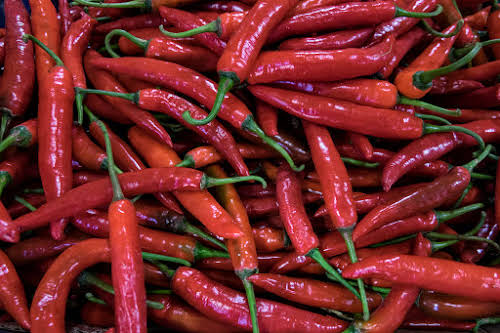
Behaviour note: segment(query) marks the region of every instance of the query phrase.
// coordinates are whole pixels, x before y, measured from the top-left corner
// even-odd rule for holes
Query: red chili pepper
[[[82,60],[83,54],[86,50],[88,46],[92,31],[97,22],[85,13],[83,13],[80,19],[71,24],[68,31],[64,36],[61,47],[61,56],[62,60],[72,74],[73,78],[74,87],[86,88],[86,80]],[[67,4],[67,0],[61,0],[59,1]]]
[[[500,274],[498,268],[492,268],[457,262],[443,259],[405,255],[393,255],[391,256],[380,256],[368,258],[364,261],[353,264],[343,271],[343,276],[347,278],[376,277],[399,283],[415,285],[421,288],[454,295],[463,296],[485,301],[497,301],[499,296],[497,286],[500,282]]]
[[[16,201],[8,206],[7,210],[9,214],[12,218],[16,218],[29,212],[30,210],[24,205]],[[37,208],[46,202],[45,196],[42,194],[29,194],[27,195],[23,195],[22,198],[26,201],[33,206]]]
[[[488,35],[490,39],[495,39],[500,38],[500,12],[499,10],[495,10],[488,16],[487,27]],[[493,45],[492,44],[491,49],[496,60],[500,60],[500,45]]]
[[[218,14],[211,12],[197,12],[197,15],[209,23],[207,25],[191,30],[191,32],[182,32],[183,37],[185,34],[190,35],[195,31],[204,27],[203,31],[208,28],[211,32],[215,32],[223,41],[228,41],[237,30],[245,17],[247,16],[248,11],[243,12],[230,12]],[[216,22],[210,22],[212,21],[218,21]]]
[[[0,144],[0,152],[5,150],[10,147],[13,146],[24,148],[28,148],[34,146],[38,141],[38,133],[37,131],[38,123],[36,118],[32,118],[14,127],[10,130],[8,135]]]
[[[201,104],[209,107],[214,104],[216,98],[217,90],[216,84],[211,80],[196,72],[176,64],[147,58],[137,58],[129,57],[114,59],[110,59],[101,57],[89,59],[89,63],[93,66],[110,71],[115,74],[125,74],[135,78],[144,80],[178,92],[192,98]],[[229,93],[225,95],[225,100],[221,107],[219,117],[225,120],[237,129],[241,129],[250,132],[255,133],[264,143],[269,145],[283,156],[294,169],[298,169],[289,155],[285,150],[272,139],[265,134],[255,122],[252,114],[245,104],[233,95]]]
[[[31,34],[31,28],[29,15],[22,1],[18,0],[6,0],[4,6],[7,32],[5,36],[5,63],[4,70],[0,86],[0,110],[4,113],[3,120],[6,120],[6,115],[12,117],[19,117],[24,115],[31,101],[35,79],[35,69],[33,45],[31,41],[23,41],[23,34]],[[5,130],[5,125],[3,125],[1,135]],[[32,23],[36,24],[36,20]]]
[[[421,120],[411,115],[400,112],[394,110],[373,108],[368,106],[362,106],[349,102],[325,97],[313,96],[307,94],[261,86],[252,86],[248,88],[256,97],[278,108],[303,119],[317,123],[324,126],[330,126],[335,128],[349,130],[363,134],[386,138],[409,139],[414,139],[420,137],[423,131],[423,124]]]
[[[264,198],[244,198],[243,203],[247,212],[250,217],[255,217],[276,214],[279,212],[279,206],[278,202],[275,197],[266,197]],[[305,192],[303,195],[303,204],[307,204],[309,203],[316,202],[322,199],[322,195],[315,193],[311,193]]]
[[[74,124],[71,134],[72,137],[73,157],[86,168],[96,171],[103,170],[107,170],[108,166],[108,160],[105,152],[90,139],[82,128]]]
[[[200,272],[192,268],[180,267],[176,272],[172,281],[172,289],[192,306],[209,317],[236,327],[249,330],[251,326],[250,315],[242,294],[226,287],[207,278]],[[257,304],[259,324],[262,331],[279,333],[280,332],[342,332],[346,327],[347,323],[332,317],[317,314],[275,302],[257,298]],[[214,298],[218,302],[213,302]]]
[[[31,329],[33,333],[51,332],[64,333],[65,329],[64,321],[67,297],[69,293],[73,280],[85,269],[101,262],[110,262],[111,258],[111,251],[108,240],[100,239],[90,239],[84,241],[69,248],[60,255],[57,258],[47,271],[35,292],[30,311],[32,320],[32,325]]]
[[[404,328],[419,330],[437,330],[435,329],[443,330],[447,330],[470,331],[476,326],[476,322],[464,321],[453,321],[442,319],[438,319],[424,314],[414,306],[409,312],[403,323],[401,327]]]
[[[352,48],[359,48],[363,46],[373,33],[373,28],[361,28],[363,29],[339,31],[314,37],[293,38],[286,40],[279,45],[279,50],[330,50]]]
[[[197,267],[200,268],[214,269],[226,271],[233,272],[233,267],[230,258],[207,258],[197,263]],[[259,266],[259,271],[264,272],[268,271],[274,264],[285,256],[288,252],[277,252],[269,254],[258,254]]]
[[[474,320],[477,318],[484,318],[494,316],[500,314],[500,310],[497,302],[491,302],[479,301],[474,299],[461,296],[456,296],[437,293],[430,291],[422,291],[417,304],[418,308],[426,314],[437,318],[461,321],[468,320]]]
[[[279,135],[278,128],[278,110],[267,104],[257,99],[256,104],[256,112],[257,122],[260,126],[266,135],[271,136]]]
[[[132,124],[133,122],[127,117],[109,103],[97,95],[90,94],[85,97],[85,105],[90,109],[97,115],[102,118],[111,120],[120,124]]]
[[[387,81],[367,79],[355,79],[338,82],[328,83],[301,82],[285,81],[280,81],[274,84],[281,88],[285,88],[293,90],[305,92],[316,95],[339,99],[359,104],[381,108],[393,108],[397,102],[397,90],[394,85]]]
[[[29,3],[31,11],[31,19],[33,35],[57,55],[59,55],[59,51],[61,46],[61,42],[60,25],[57,16],[57,12],[51,0],[29,0]],[[36,71],[36,75],[38,82],[40,91],[45,90],[40,87],[56,63],[52,57],[40,48],[35,48]]]
[[[137,29],[146,28],[153,28],[157,29],[159,25],[168,24],[161,16],[156,13],[149,13],[147,14],[142,14],[130,17],[119,18],[119,19],[109,22],[101,24],[96,27],[95,32],[99,34],[106,34],[115,29],[121,29],[129,31]]]
[[[133,78],[129,77],[125,75],[117,75],[118,80],[130,91],[136,91],[144,89],[151,89],[156,88],[156,86],[150,83],[141,80],[137,80]]]
[[[258,252],[263,253],[271,253],[277,251],[287,249],[289,241],[283,229],[274,228],[263,222],[252,225],[252,232],[256,247]]]
[[[69,4],[67,0],[58,0],[58,4],[59,16],[61,27],[61,36],[63,36],[64,37],[70,28],[71,22],[72,24],[71,17],[69,8]]]
[[[480,242],[465,242],[464,247],[460,255],[461,261],[467,263],[475,263],[482,259],[483,256],[485,255],[488,248],[488,244]],[[493,210],[488,210],[488,214],[484,224],[475,236],[477,236],[488,239],[495,240],[500,232],[500,225],[495,221]]]
[[[308,12],[316,8],[329,6],[332,5],[336,5],[341,4],[347,2],[352,2],[349,0],[305,0],[298,3],[297,3],[293,9],[288,13],[288,17],[294,16],[298,14]]]
[[[157,27],[151,28],[145,28],[135,29],[128,31],[133,35],[143,39],[162,38],[166,40],[173,41],[183,45],[191,45],[195,46],[199,44],[192,38],[187,38],[183,39],[177,38],[170,38],[164,35]],[[144,49],[138,46],[125,37],[121,36],[118,41],[118,46],[121,52],[126,55],[137,55],[144,54]]]
[[[435,80],[434,78],[432,85],[429,95],[451,95],[465,93],[478,89],[485,87],[481,82],[470,80],[451,80],[445,77],[441,77]],[[461,117],[463,116],[461,111],[460,109]]]
[[[0,65],[2,66],[4,65],[5,55],[5,28],[0,28]]]
[[[468,68],[460,69],[445,76],[451,80],[467,80],[484,81],[488,81],[496,78],[500,73],[500,60],[496,60],[480,65]]]
[[[90,182],[103,179],[107,177],[107,173],[88,171],[80,171],[73,173],[73,187],[76,187],[84,184]]]
[[[113,326],[114,322],[114,314],[112,310],[108,305],[95,303],[88,301],[84,304],[83,304],[80,310],[80,317],[85,324],[96,327],[108,327]]]
[[[196,5],[197,10],[198,9],[209,11],[214,11],[219,13],[230,12],[244,12],[249,10],[250,6],[238,1],[213,1],[206,3],[200,3]]]
[[[500,106],[500,84],[495,84],[497,85],[482,88],[466,93],[458,95],[449,96],[445,96],[439,97],[439,102],[443,105],[464,108],[480,108],[484,109],[496,107]]]
[[[373,147],[368,138],[365,136],[361,134],[353,132],[347,132],[346,134],[346,138],[361,155],[366,159],[370,159],[373,155]]]
[[[353,48],[337,50],[321,50],[297,51],[293,50],[283,51],[272,51],[262,52],[256,61],[252,71],[248,79],[248,83],[253,84],[266,83],[283,80],[306,81],[334,81],[353,78],[375,74],[385,65],[391,54],[395,38],[390,35],[380,43],[372,47],[363,49]],[[373,4],[373,2],[366,4]]]
[[[172,142],[170,137],[166,131],[151,114],[137,107],[131,103],[118,98],[106,97],[104,98],[111,104],[122,112],[131,120],[139,126],[153,135],[159,140],[172,147]],[[84,62],[86,73],[89,79],[97,89],[107,90],[121,93],[125,93],[126,91],[114,77],[109,73],[95,68],[94,66],[90,65],[90,59],[100,58],[101,56],[95,51],[89,51],[85,53]]]

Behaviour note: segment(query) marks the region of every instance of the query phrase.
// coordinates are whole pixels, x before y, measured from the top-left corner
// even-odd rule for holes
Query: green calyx
[[[345,157],[341,157],[341,160],[346,164],[348,164],[360,167],[367,168],[376,168],[380,166],[380,163],[377,162],[373,163],[362,161],[355,159]]]
[[[0,196],[2,195],[5,188],[8,185],[12,182],[12,176],[6,171],[0,171]]]
[[[24,148],[29,147],[32,140],[32,133],[24,126],[20,125],[15,127],[11,130],[9,135],[0,143],[0,153],[9,147],[13,146],[22,147]]]
[[[178,167],[195,168],[195,163],[194,159],[191,155],[187,154],[189,155],[185,155],[184,159],[179,163],[175,166]]]
[[[438,113],[450,116],[454,116],[458,117],[462,114],[460,109],[453,110],[449,110],[429,103],[419,100],[411,99],[404,96],[398,96],[398,104],[402,104],[415,106],[430,110],[435,112]]]
[[[208,176],[204,174],[200,183],[200,188],[201,190],[212,187],[217,186],[225,185],[226,184],[230,184],[247,181],[257,181],[262,184],[263,188],[267,188],[267,183],[262,177],[253,175],[249,176],[234,177],[222,178],[213,178]]]

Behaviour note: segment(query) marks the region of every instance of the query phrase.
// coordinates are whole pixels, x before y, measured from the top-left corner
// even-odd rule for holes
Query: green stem
[[[458,240],[448,240],[450,241],[436,242],[432,241],[431,244],[433,253],[444,249],[457,243],[458,243]]]
[[[51,58],[56,62],[56,66],[64,66],[64,64],[60,58],[56,55],[56,53],[49,48],[38,39],[32,35],[28,34],[24,34],[22,38],[25,43],[29,40],[33,41],[34,43],[40,47],[47,53],[48,53]]]
[[[434,211],[438,220],[439,224],[445,222],[462,215],[479,209],[484,208],[484,204],[480,203],[475,203],[477,204],[473,204],[459,208],[447,211]]]
[[[492,240],[485,238],[476,236],[468,235],[453,235],[443,234],[434,232],[430,232],[426,234],[426,236],[432,238],[449,240],[468,241],[472,241],[483,242],[488,244],[492,246],[499,252],[500,252],[500,245]]]
[[[160,295],[170,295],[174,292],[172,290],[166,289],[149,289],[151,290],[147,290],[147,294]]]
[[[482,210],[479,223],[472,229],[464,234],[465,235],[469,236],[476,235],[482,227],[484,224],[486,220],[487,214],[484,210],[483,212]]]
[[[200,188],[201,190],[212,187],[217,186],[225,185],[226,184],[230,184],[247,181],[257,181],[262,184],[263,188],[267,188],[267,183],[262,177],[253,175],[249,176],[232,177],[224,178],[214,178],[207,176],[205,173],[200,184]]]
[[[438,15],[443,11],[443,7],[439,4],[434,11],[430,12],[411,12],[403,9],[397,6],[395,6],[395,17],[404,17],[423,18],[429,18],[434,17]]]
[[[221,108],[225,96],[233,87],[235,82],[235,78],[226,76],[222,76],[219,81],[217,93],[215,101],[211,110],[207,117],[203,119],[195,119],[191,117],[189,111],[185,111],[182,116],[185,121],[192,125],[200,126],[205,125],[214,120]]]
[[[25,189],[21,192],[28,194],[44,194],[44,192],[43,188],[28,188],[26,189]]]
[[[118,3],[110,3],[96,2],[85,0],[73,0],[73,3],[80,5],[84,5],[89,7],[110,8],[148,8],[150,1],[140,0],[134,0],[126,2]]]
[[[486,180],[494,180],[495,178],[495,176],[481,173],[471,172],[471,178],[475,179]]]
[[[320,308],[330,314],[332,314],[335,316],[347,321],[353,321],[354,319],[354,317],[348,315],[340,311],[332,309],[326,308]]]
[[[346,281],[337,270],[332,267],[324,258],[319,250],[316,248],[310,251],[307,255],[317,262],[326,272],[330,273],[330,277],[333,280],[338,282],[345,287],[354,294],[357,298],[361,299],[359,292]]]
[[[413,76],[413,85],[417,88],[423,90],[429,89],[432,85],[432,80],[440,76],[445,75],[458,69],[470,62],[477,54],[480,50],[482,46],[481,43],[476,43],[469,53],[461,58],[455,62],[451,64],[437,69],[426,71],[420,71],[416,72]]]
[[[175,272],[175,270],[171,269],[166,265],[158,260],[146,259],[146,260],[150,262],[154,265],[158,267],[158,268],[167,278],[171,278],[174,276]]]
[[[426,120],[432,120],[440,122],[446,125],[451,125],[453,124],[449,121],[441,117],[433,115],[423,114],[419,113],[415,113],[414,115],[419,118]]]
[[[122,98],[130,101],[136,104],[138,104],[139,95],[137,92],[133,93],[121,93],[117,92],[109,91],[94,89],[85,89],[77,87],[75,87],[75,90],[76,94],[82,94],[80,95],[90,94],[94,94],[103,95]]]
[[[214,237],[205,232],[199,228],[184,220],[183,227],[183,232],[196,236],[197,236],[227,251],[227,248],[225,244]]]
[[[135,36],[125,30],[121,29],[114,29],[106,35],[105,40],[105,47],[107,51],[111,56],[115,58],[119,58],[120,57],[112,48],[110,43],[113,37],[116,36],[122,36],[126,38],[136,45],[144,50],[146,50],[149,44],[149,41]]]
[[[477,333],[479,332],[479,328],[484,325],[492,325],[499,324],[500,322],[500,318],[498,317],[492,317],[488,318],[483,318],[479,319],[476,321],[476,325],[473,330],[473,333]]]
[[[464,24],[464,20],[463,19],[459,20],[453,32],[446,34],[438,31],[432,28],[425,20],[421,20],[421,23],[426,31],[433,35],[437,37],[444,38],[449,38],[454,36],[458,34],[461,30]]]
[[[145,252],[142,252],[142,258],[146,260],[152,260],[165,261],[175,263],[186,266],[191,266],[190,262],[184,259],[173,257],[158,254]]]
[[[246,279],[242,279],[243,284],[246,294],[248,304],[251,317],[252,325],[252,332],[255,333],[259,333],[259,327],[257,317],[257,310],[255,294],[252,283],[251,283]]]
[[[220,258],[228,258],[230,257],[228,253],[223,251],[217,250],[210,248],[207,247],[198,242],[197,241],[194,251],[194,257],[195,261],[201,260],[207,258],[219,257]]]
[[[93,303],[104,305],[106,305],[106,301],[105,303],[102,299],[98,298],[90,292],[86,292],[88,293],[85,293],[85,298],[89,301]]]
[[[461,166],[470,171],[471,173],[472,171],[472,170],[488,156],[492,148],[492,145],[487,145],[478,157],[475,158],[469,162]]]
[[[464,199],[472,187],[472,183],[469,183],[468,185],[462,193],[458,200],[457,200],[453,206],[454,209],[459,208],[462,203]]]
[[[430,110],[435,112],[438,113],[450,116],[457,116],[457,117],[461,115],[461,111],[458,109],[453,111],[422,101],[408,98],[404,96],[399,96],[398,101],[399,104],[402,104],[415,106]]]
[[[473,137],[477,141],[479,145],[481,150],[485,149],[485,143],[483,139],[475,132],[463,127],[452,125],[442,126],[438,126],[424,123],[423,130],[423,134],[437,133],[442,132],[458,132],[467,134]]]
[[[274,140],[265,134],[263,130],[258,126],[254,119],[252,115],[249,115],[242,124],[242,129],[244,129],[254,133],[265,143],[282,155],[282,156],[288,163],[292,169],[297,172],[304,170],[305,166],[303,165],[297,167],[288,152]]]
[[[172,38],[184,38],[193,36],[198,34],[210,32],[215,33],[220,37],[222,30],[221,21],[219,17],[217,19],[202,26],[197,27],[187,31],[174,33],[175,32],[170,32],[164,29],[163,25],[159,25],[159,30],[165,35]]]
[[[354,243],[352,239],[352,233],[353,227],[347,228],[338,229],[342,236],[346,244],[348,254],[352,263],[356,263],[358,261],[357,257]],[[370,315],[366,293],[363,281],[362,279],[357,279],[358,286],[363,312],[363,320],[365,321],[369,320]]]
[[[17,140],[16,136],[12,135],[8,135],[0,144],[0,152],[2,152],[6,149],[13,145],[17,142]],[[0,136],[1,137],[3,137],[3,133],[0,133]],[[2,127],[3,125],[3,117],[2,119]],[[0,129],[0,132],[2,132],[4,130]]]
[[[112,17],[106,16],[102,16],[100,17],[93,18],[98,22],[100,22],[112,20]]]
[[[37,210],[36,208],[23,198],[16,195],[14,197],[15,201],[16,201],[21,204],[27,208],[32,212]]]
[[[5,111],[2,115],[0,126],[0,140],[3,140],[4,136],[11,118],[9,114],[6,112]],[[4,148],[0,150],[1,151],[2,151],[6,149],[7,147]],[[2,143],[3,145],[3,142]]]
[[[471,51],[470,50],[474,49],[475,45],[471,45],[463,48],[457,49],[454,50],[454,56],[457,57],[461,57],[465,54],[469,53]],[[493,44],[499,43],[500,41],[500,39],[493,39],[485,41],[478,43],[479,45],[483,47],[486,46]]]
[[[176,165],[176,167],[180,167],[193,168],[195,167],[195,163],[194,158],[190,155],[186,155],[182,161]]]
[[[360,167],[369,168],[376,168],[381,164],[377,162],[373,163],[362,161],[355,159],[345,157],[341,157],[342,161],[346,164],[348,164]]]
[[[77,110],[77,121],[78,125],[82,126],[83,124],[83,103],[84,95],[80,94],[75,94],[75,103]]]

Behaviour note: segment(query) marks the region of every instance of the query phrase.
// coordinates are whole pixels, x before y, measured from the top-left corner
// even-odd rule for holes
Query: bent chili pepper
[[[209,317],[230,325],[247,330],[251,330],[251,321],[245,298],[242,294],[209,279],[200,272],[192,268],[180,267],[176,272],[172,280],[172,287],[175,292],[192,306]],[[347,323],[336,318],[317,314],[272,301],[257,298],[257,306],[260,329],[264,332],[310,333],[315,332],[341,332],[347,327]],[[218,302],[213,302],[214,298]]]
[[[46,198],[50,201],[63,195],[72,188],[72,171],[71,162],[72,150],[71,139],[72,135],[71,128],[73,116],[73,105],[74,95],[72,75],[56,54],[31,35],[26,35],[22,38],[30,39],[52,57],[57,64],[43,76],[43,81],[39,76],[39,97],[40,101],[38,109],[38,134],[39,138],[38,153],[38,164],[40,175]],[[69,220],[66,219],[51,221],[51,234],[56,239],[61,239],[64,235],[64,229]]]
[[[108,166],[108,160],[106,155],[104,151],[93,142],[92,142],[88,136],[85,132],[84,129],[77,125],[73,125],[72,133],[72,147],[73,157],[86,168],[96,171],[107,170]]]
[[[35,78],[35,67],[33,45],[31,41],[23,41],[24,34],[31,34],[31,28],[29,15],[22,1],[18,0],[6,0],[4,6],[7,32],[5,38],[5,63],[3,75],[0,84],[0,109],[3,113],[2,118],[2,132],[0,133],[2,140],[8,117],[18,117],[23,116],[27,109],[31,100]]]
[[[12,128],[9,132],[8,136],[4,140],[0,142],[0,152],[1,152],[12,146],[24,148],[28,148],[34,145],[38,142],[38,131],[37,133],[38,124],[37,119],[33,118],[22,123]]]
[[[101,118],[108,119],[120,124],[132,124],[133,122],[127,117],[123,114],[121,112],[99,96],[91,94],[86,96],[85,101],[85,105]]]
[[[144,80],[178,92],[190,97],[197,101],[201,104],[210,107],[215,101],[217,91],[216,84],[211,80],[198,73],[177,64],[146,58],[135,58],[129,57],[114,59],[101,58],[89,58],[89,62],[96,67],[108,70],[116,74],[125,74],[135,78]],[[235,128],[253,133],[261,139],[265,144],[269,145],[283,156],[293,169],[299,170],[301,168],[296,167],[287,151],[264,133],[254,120],[253,115],[243,102],[230,93],[227,93],[222,104],[219,117],[231,124]],[[139,70],[130,70],[135,68]]]
[[[278,229],[271,226],[264,222],[262,222],[252,225],[252,231],[253,237],[257,251],[261,253],[272,253],[276,251],[283,250],[288,247],[289,243],[288,237],[283,229]]]
[[[343,271],[343,276],[347,278],[373,277],[383,279],[397,283],[410,284],[425,289],[454,295],[470,297],[474,299],[486,301],[498,301],[499,293],[497,286],[500,282],[500,274],[498,268],[492,268],[435,258],[405,255],[372,256],[363,261],[351,265]]]
[[[279,206],[278,202],[275,197],[265,197],[263,198],[245,198],[243,201],[245,208],[247,212],[250,217],[256,217],[260,216],[271,215],[279,213]],[[303,196],[303,203],[306,204],[316,202],[322,199],[322,195],[317,193],[313,193],[305,192]]]
[[[466,242],[460,254],[461,261],[467,263],[475,263],[482,259],[486,253],[488,248],[488,244],[481,242]],[[486,238],[494,241],[497,237],[500,231],[500,225],[496,221],[492,210],[488,210],[485,222],[481,228],[474,236]]]
[[[259,332],[259,324],[257,318],[257,309],[255,301],[255,295],[252,284],[248,279],[253,275],[258,272],[258,266],[257,251],[250,224],[249,219],[244,206],[236,190],[233,185],[228,184],[217,188],[216,191],[217,198],[221,201],[223,206],[231,215],[242,231],[244,235],[235,239],[226,241],[227,248],[231,258],[235,273],[241,280],[245,289],[250,314],[252,322],[252,332]],[[213,177],[220,178],[227,178],[226,174],[220,166],[214,165],[207,168],[207,174]]]

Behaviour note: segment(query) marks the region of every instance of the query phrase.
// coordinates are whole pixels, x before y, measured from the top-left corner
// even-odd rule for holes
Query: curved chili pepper
[[[24,115],[30,103],[35,79],[35,67],[33,45],[31,41],[23,41],[24,34],[31,34],[31,28],[29,15],[22,1],[18,0],[6,0],[4,6],[7,31],[5,37],[5,63],[4,70],[0,86],[0,109],[4,114],[2,117],[2,122],[6,121],[6,117],[19,117]],[[2,137],[6,126],[2,125]],[[34,20],[33,24],[38,23]]]
[[[475,263],[482,259],[483,256],[485,255],[488,248],[488,244],[480,242],[466,242],[460,254],[461,261],[467,263]],[[475,236],[482,237],[488,239],[495,240],[498,235],[500,231],[500,225],[495,221],[494,214],[492,210],[488,210],[488,214],[486,218],[485,222],[481,228]]]
[[[32,118],[14,127],[10,130],[8,135],[0,144],[0,152],[1,152],[12,146],[24,148],[28,148],[34,146],[38,141],[38,133],[37,131],[38,123],[36,118]]]
[[[64,63],[72,74],[74,86],[77,87],[86,88],[86,80],[82,60],[83,54],[86,50],[88,46],[92,31],[97,22],[88,15],[84,13],[80,19],[71,24],[68,33],[64,35],[61,47],[61,58]]]
[[[355,79],[338,82],[328,83],[303,82],[285,81],[279,81],[273,84],[281,88],[285,88],[298,91],[306,92],[311,94],[345,100],[359,104],[381,108],[393,108],[397,101],[397,89],[394,85],[387,81],[367,79]]]
[[[76,125],[74,125],[71,133],[72,137],[72,150],[74,158],[85,167],[92,170],[96,171],[103,170],[107,170],[108,166],[108,160],[104,151],[93,142],[90,139],[82,128]]]
[[[73,246],[64,251],[54,262],[50,267],[44,276],[37,289],[30,308],[32,325],[31,329],[33,333],[52,332],[65,332],[64,320],[66,305],[66,300],[69,293],[72,282],[83,270],[100,262],[110,262],[111,258],[111,251],[108,240],[100,239],[89,239]]]
[[[257,99],[256,104],[256,114],[257,122],[260,126],[266,135],[271,136],[279,135],[278,128],[278,110],[267,104]]]
[[[366,159],[370,159],[373,155],[373,147],[367,137],[361,134],[353,132],[347,132],[346,134],[346,138],[361,155]]]
[[[106,37],[105,41],[108,52],[115,57],[119,57],[109,46],[109,41],[115,36],[123,36],[144,50],[144,56],[146,57],[164,60],[174,62],[202,72],[207,72],[215,70],[217,61],[217,57],[214,53],[202,47],[182,44],[175,41],[159,37],[152,38],[147,40],[137,37],[130,33],[124,30],[112,30]]]
[[[279,45],[279,50],[328,50],[352,48],[361,48],[371,36],[373,32],[373,28],[361,28],[363,29],[339,31],[314,37],[308,37],[287,39]]]
[[[109,59],[101,57],[89,59],[89,63],[98,68],[102,68],[117,74],[125,74],[135,78],[144,80],[178,92],[190,97],[197,101],[201,104],[207,106],[211,106],[215,101],[217,90],[215,82],[198,73],[177,64],[146,58],[139,58],[127,57],[115,59]],[[253,133],[259,137],[265,144],[269,145],[280,153],[294,169],[298,169],[293,162],[289,154],[271,138],[266,135],[255,122],[252,114],[245,104],[233,95],[229,93],[225,95],[225,101],[222,105],[219,117],[225,120],[237,129],[241,129]],[[141,70],[130,70],[136,68]]]
[[[454,321],[439,319],[426,315],[420,311],[414,306],[409,312],[403,323],[401,327],[418,330],[420,329],[423,330],[437,329],[444,330],[458,330],[467,331],[471,330],[476,326],[476,322],[464,321]]]
[[[156,27],[152,28],[144,28],[129,30],[124,30],[139,38],[144,39],[161,38],[178,43],[184,45],[191,45],[195,46],[198,45],[197,42],[192,39],[187,38],[183,39],[170,38],[166,36]],[[122,54],[129,55],[137,55],[144,54],[144,49],[135,44],[124,36],[121,36],[118,41],[118,46]],[[125,29],[112,29],[115,30],[123,30]]]
[[[366,76],[377,73],[386,63],[390,56],[394,41],[394,37],[389,36],[380,43],[369,48],[360,49],[356,48],[352,48],[337,50],[322,50],[298,51],[294,50],[280,51],[272,51],[262,52],[256,61],[248,79],[248,83],[253,84],[266,83],[283,80],[306,81],[334,81],[353,78],[361,76]]]
[[[57,55],[59,55],[59,51],[61,46],[61,40],[60,27],[56,10],[51,0],[29,0],[29,3],[31,11],[31,19],[33,35]],[[41,85],[45,80],[49,73],[57,62],[48,54],[40,48],[35,48],[36,74],[40,92],[41,91],[46,89],[41,89]]]
[[[197,267],[200,268],[215,269],[224,271],[233,272],[234,270],[230,258],[207,258],[197,263]],[[277,252],[269,254],[258,254],[259,266],[259,270],[264,272],[269,270],[273,265],[287,254],[286,252]]]
[[[479,301],[474,299],[461,296],[456,296],[437,293],[429,291],[422,291],[417,303],[418,308],[423,312],[428,315],[442,319],[457,320],[474,320],[477,318],[482,318],[494,316],[500,314],[500,310],[497,302],[491,302]]]
[[[120,18],[116,20],[98,25],[95,29],[95,32],[101,34],[106,34],[115,29],[121,29],[129,31],[137,29],[146,28],[157,28],[161,25],[167,23],[161,16],[156,13],[151,13],[147,14],[142,14],[130,17]]]
[[[67,0],[58,0],[58,5],[59,15],[61,26],[61,36],[65,36],[69,29],[72,22],[69,8],[69,4]]]
[[[172,289],[192,306],[209,317],[233,326],[249,330],[251,326],[250,315],[242,294],[226,287],[207,278],[200,272],[192,268],[180,267],[176,272],[172,281]],[[347,323],[332,317],[324,316],[275,302],[257,298],[257,304],[259,324],[262,331],[271,332],[342,332],[346,327]],[[216,298],[218,302],[211,302]],[[224,303],[224,307],[219,306]]]
[[[270,226],[265,222],[262,222],[252,225],[252,232],[256,247],[258,252],[263,253],[271,253],[276,251],[283,250],[288,247],[289,240],[285,233],[283,229],[274,228]]]
[[[424,257],[405,255],[393,255],[391,256],[380,256],[368,258],[364,261],[353,264],[343,271],[343,276],[349,278],[372,277],[380,278],[398,283],[411,284],[421,288],[454,295],[470,297],[474,299],[486,301],[498,301],[498,288],[494,287],[500,283],[500,275],[498,269],[457,262],[443,259]]]
[[[118,80],[130,91],[136,91],[144,89],[149,89],[156,88],[156,86],[150,83],[132,78],[125,75],[117,75]]]
[[[252,86],[248,88],[256,97],[273,106],[306,120],[325,126],[348,130],[363,134],[386,138],[413,139],[422,136],[422,121],[414,116],[393,110],[374,108],[367,106],[361,106],[350,102],[290,91],[262,86]]]
[[[253,235],[248,216],[244,206],[234,186],[229,184],[218,188],[216,191],[217,197],[222,203],[223,207],[230,213],[242,231],[244,235],[232,240],[227,240],[226,243],[236,275],[240,278],[244,286],[248,303],[249,310],[252,322],[252,328],[253,332],[259,332],[259,325],[257,319],[257,311],[253,286],[248,280],[252,275],[258,272],[258,263],[256,246]],[[227,176],[220,166],[213,165],[207,169],[207,173],[211,176],[218,178],[226,178]]]
[[[446,77],[442,77],[438,79],[434,79],[432,85],[429,95],[449,95],[465,93],[479,89],[485,87],[481,82],[470,80],[450,80]],[[462,117],[462,110],[460,110],[461,115]]]
[[[151,114],[139,108],[127,101],[118,98],[114,98],[106,96],[105,98],[108,102],[126,115],[132,121],[149,132],[162,142],[166,143],[167,145],[172,146],[172,142],[170,137],[166,131]],[[106,90],[122,93],[126,92],[119,82],[109,73],[98,69],[89,64],[91,59],[102,57],[95,51],[87,51],[84,57],[84,62],[86,73],[89,79],[96,88]]]

